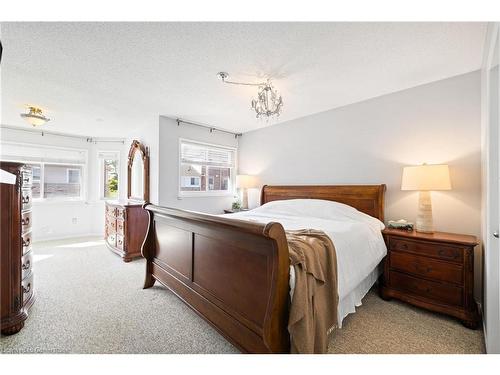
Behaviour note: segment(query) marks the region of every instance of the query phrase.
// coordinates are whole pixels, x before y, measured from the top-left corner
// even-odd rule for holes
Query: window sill
[[[178,193],[178,199],[189,198],[201,198],[220,197],[234,197],[234,194],[230,192],[231,193],[213,192],[184,192],[182,193]]]
[[[33,206],[55,205],[65,205],[63,204],[76,205],[87,204],[87,201],[83,199],[39,199],[35,200],[35,198],[32,202]]]

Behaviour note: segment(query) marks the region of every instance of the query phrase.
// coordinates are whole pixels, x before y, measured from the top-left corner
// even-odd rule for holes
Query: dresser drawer
[[[22,211],[30,209],[32,205],[32,202],[31,189],[22,189],[21,192],[21,207]]]
[[[25,304],[32,298],[34,291],[34,278],[32,273],[30,276],[25,279],[22,280],[23,305],[24,304]]]
[[[32,243],[31,232],[29,232],[24,234],[23,233],[21,241],[23,249],[23,255],[31,251],[32,247]]]
[[[31,227],[32,223],[32,212],[31,210],[29,211],[23,212],[21,216],[21,221],[22,233],[24,233],[28,231]]]
[[[406,291],[438,302],[450,305],[459,306],[463,306],[463,289],[459,287],[421,279],[395,271],[390,271],[390,282],[393,288]]]
[[[116,231],[116,219],[110,217],[106,217],[106,229],[108,233],[115,233]]]
[[[420,276],[438,281],[443,281],[453,283],[460,285],[463,283],[463,267],[460,265],[419,256],[408,253],[394,251],[390,253],[390,267],[396,270],[406,272],[418,276]]]
[[[114,206],[106,205],[105,209],[106,217],[110,216],[111,217],[116,217],[116,208]]]
[[[21,269],[22,274],[21,278],[24,279],[31,274],[32,270],[33,262],[33,252],[31,251],[22,256]]]
[[[126,219],[125,218],[125,209],[123,208],[117,207],[116,210],[116,218],[122,220]]]
[[[107,235],[106,239],[107,243],[113,247],[116,247],[116,235],[115,233],[111,233]]]
[[[117,234],[116,237],[116,247],[121,250],[125,249],[124,248],[124,237],[121,235]]]
[[[124,234],[124,225],[125,225],[123,220],[116,220],[116,232],[121,235],[123,236]]]
[[[31,169],[23,169],[21,173],[21,183],[23,188],[31,188],[32,184],[32,173]]]
[[[390,238],[389,245],[390,250],[419,254],[458,263],[463,263],[463,248],[433,243],[420,242],[396,238]]]

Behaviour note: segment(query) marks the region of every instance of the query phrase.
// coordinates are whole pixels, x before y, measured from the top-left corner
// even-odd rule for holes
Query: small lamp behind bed
[[[432,213],[431,190],[451,190],[451,185],[448,165],[430,165],[424,164],[420,166],[412,166],[404,167],[402,179],[401,190],[414,190],[419,191],[419,197],[418,212],[416,224],[416,230],[420,232],[429,233],[434,233],[433,224]]]
[[[239,191],[239,196],[241,200],[243,209],[248,209],[248,189],[257,187],[256,186],[256,180],[255,176],[249,175],[237,175],[236,178],[236,187]]]

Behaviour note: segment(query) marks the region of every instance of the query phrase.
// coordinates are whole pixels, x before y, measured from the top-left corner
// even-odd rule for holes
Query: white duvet
[[[385,227],[382,222],[347,205],[335,202],[315,199],[293,199],[269,202],[255,209],[224,216],[239,219],[267,223],[273,221],[281,223],[286,230],[315,229],[324,231],[331,239],[335,247],[337,256],[339,305],[339,325],[346,314],[352,312],[354,307],[341,307],[342,300],[353,300],[351,294],[360,294],[359,289],[367,289],[352,304],[359,307],[360,301],[371,285],[364,287],[368,279],[375,280],[373,276],[374,271],[387,252],[381,231]],[[292,270],[291,275],[291,294],[293,295],[294,282]]]

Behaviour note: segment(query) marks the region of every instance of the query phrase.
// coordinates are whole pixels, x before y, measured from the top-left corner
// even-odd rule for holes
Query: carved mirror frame
[[[127,182],[127,198],[131,200],[146,202],[149,202],[150,185],[149,184],[149,149],[143,144],[137,140],[133,140],[128,155]],[[132,197],[132,170],[134,157],[137,152],[139,153],[142,159],[143,163],[143,197]]]

